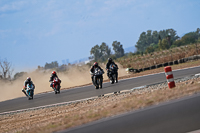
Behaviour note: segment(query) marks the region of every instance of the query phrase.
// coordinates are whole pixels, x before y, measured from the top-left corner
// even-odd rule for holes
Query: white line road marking
[[[18,110],[5,112],[0,113],[0,115],[9,114],[13,113],[17,113],[26,111],[31,110],[41,109],[49,107],[61,106],[62,105],[72,104],[78,102],[82,102],[87,100],[91,100],[99,97],[97,97],[96,95],[96,97],[92,97],[78,100],[73,101],[65,102],[60,103],[52,104],[41,106],[30,108]]]
[[[200,73],[196,74],[194,75],[196,76],[200,76]]]
[[[132,88],[131,91],[136,90],[134,89],[139,89],[147,87],[146,84],[145,86],[141,86]]]
[[[187,133],[200,133],[200,129],[198,130],[197,130],[189,132]]]

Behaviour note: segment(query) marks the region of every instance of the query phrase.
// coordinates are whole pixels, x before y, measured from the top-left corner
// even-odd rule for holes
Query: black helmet
[[[112,58],[108,58],[108,62],[112,63],[110,62],[112,62]]]
[[[30,76],[29,78],[28,76],[27,79],[30,83],[31,79]]]

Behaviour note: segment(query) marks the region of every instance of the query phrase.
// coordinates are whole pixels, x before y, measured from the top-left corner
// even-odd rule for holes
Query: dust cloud
[[[11,82],[0,82],[0,87],[2,91],[1,90],[0,97],[0,101],[3,101],[16,98],[19,97],[25,97],[24,93],[21,91],[25,80],[26,80],[27,77],[31,77],[32,80],[35,85],[34,95],[39,93],[53,91],[51,87],[50,88],[50,84],[49,80],[51,75],[52,70],[47,70],[49,71],[40,70],[42,71],[36,71],[30,72],[25,75],[24,75],[16,80],[15,80]],[[91,83],[91,77],[89,72],[90,68],[89,66],[73,66],[75,67],[71,67],[68,71],[64,72],[57,72],[58,77],[61,79],[61,89],[64,88],[68,88],[83,85]],[[119,76],[122,76],[127,75],[124,68],[119,64],[117,62],[119,69]],[[105,72],[103,76],[105,81],[107,78],[108,80],[105,68],[105,64],[100,64],[100,66],[104,69],[104,73]]]

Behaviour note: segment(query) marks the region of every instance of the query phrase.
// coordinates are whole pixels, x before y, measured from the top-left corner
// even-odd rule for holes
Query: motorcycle
[[[112,84],[114,84],[114,83],[117,78],[118,69],[116,65],[115,64],[111,64],[109,67],[108,73],[111,85]]]
[[[99,89],[99,87],[102,88],[103,76],[102,76],[104,72],[105,71],[100,70],[99,68],[95,68],[93,75],[93,81],[96,89]]]
[[[53,83],[52,86],[52,87],[55,92],[55,94],[60,93],[60,91],[61,85],[60,87],[61,80],[59,78],[55,77],[52,83]]]
[[[34,91],[34,86],[31,84],[27,84],[26,86],[26,90],[24,89],[22,89],[22,93],[23,91],[24,93],[28,98],[28,100],[29,100],[33,99]]]

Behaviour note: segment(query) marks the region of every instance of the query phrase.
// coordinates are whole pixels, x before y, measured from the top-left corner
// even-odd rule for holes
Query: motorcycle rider
[[[91,68],[90,70],[92,82],[94,86],[95,84],[93,80],[95,67],[96,68],[98,68],[104,73],[103,69],[99,66],[97,62],[95,62]],[[103,76],[102,77],[103,79]]]
[[[108,58],[108,61],[106,65],[107,74],[108,78],[110,78],[109,75],[109,68],[111,64],[114,64],[117,68],[118,69],[117,63],[116,65],[113,60],[111,59],[113,58]],[[118,83],[118,71],[116,74],[116,81],[114,82]]]
[[[26,77],[28,78],[24,81],[24,85],[22,91],[23,93],[24,91],[25,95],[27,95],[25,91],[27,88],[26,89],[27,84],[33,85],[33,89],[35,89],[35,86],[31,80],[31,78],[30,77]]]
[[[52,72],[49,82],[51,82],[50,87],[54,86],[53,85],[53,82],[52,82],[56,76],[58,79],[59,79],[55,71],[52,71]],[[61,84],[61,79],[60,82]]]

